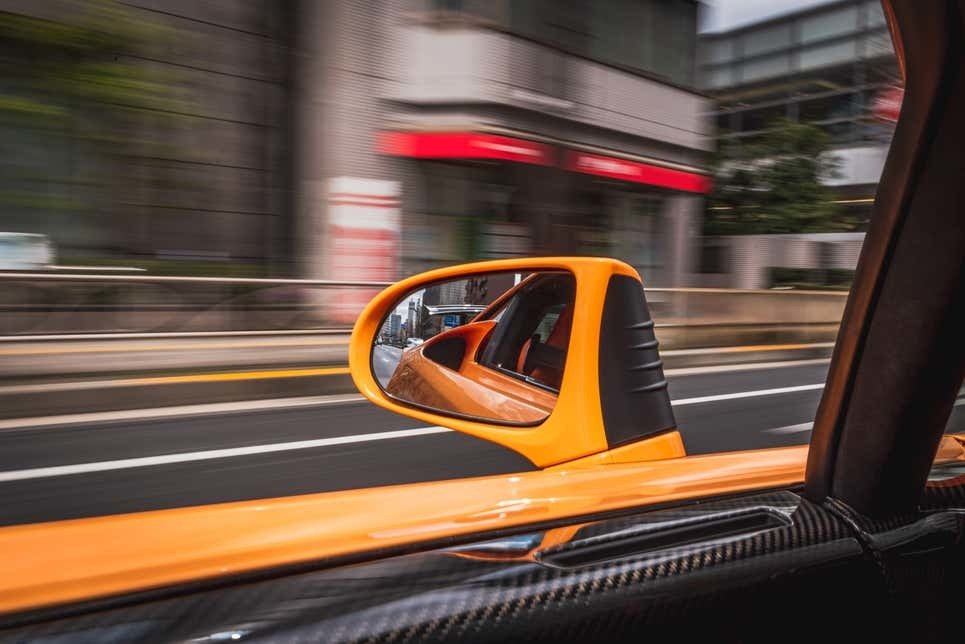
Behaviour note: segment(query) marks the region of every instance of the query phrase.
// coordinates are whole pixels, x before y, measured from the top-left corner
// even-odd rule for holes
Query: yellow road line
[[[350,369],[346,367],[302,368],[288,369],[252,371],[194,374],[127,379],[123,382],[139,385],[170,384],[252,380],[337,375],[345,375],[350,373]]]
[[[95,353],[112,353],[197,350],[248,349],[303,346],[307,347],[348,345],[347,339],[319,338],[314,340],[287,340],[267,342],[221,342],[169,344],[162,343],[120,346],[102,343],[96,345],[40,348],[32,347],[16,347],[8,349],[0,349],[0,356],[33,355],[53,355]]]
[[[350,374],[350,369],[346,366],[339,367],[299,368],[271,370],[206,373],[149,377],[113,379],[76,383],[72,382],[60,383],[48,383],[36,385],[18,385],[0,388],[0,393],[4,394],[46,390],[101,389],[121,387],[235,381],[343,375]]]
[[[716,348],[715,352],[724,353],[737,353],[744,352],[767,351],[799,350],[811,348],[816,348],[815,343],[805,344],[764,345],[752,345]],[[817,343],[819,346],[824,343]]]
[[[278,370],[249,371],[190,374],[171,376],[143,377],[81,381],[54,382],[0,386],[0,396],[68,391],[91,390],[105,390],[110,388],[155,385],[211,382],[242,381],[247,380],[347,375],[351,372],[348,367],[327,367],[323,368],[298,368]]]

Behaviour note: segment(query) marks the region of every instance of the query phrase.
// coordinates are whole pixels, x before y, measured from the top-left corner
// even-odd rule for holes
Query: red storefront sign
[[[657,186],[680,191],[696,193],[709,193],[712,185],[710,177],[702,174],[658,166],[619,158],[574,151],[568,151],[565,156],[564,167],[569,170],[619,180]]]
[[[541,143],[498,135],[478,133],[452,132],[426,133],[404,132],[384,132],[379,135],[378,147],[381,152],[389,155],[429,159],[486,159],[501,160],[540,165],[551,165],[553,161],[552,147]]]
[[[466,132],[384,132],[379,135],[378,146],[380,152],[396,156],[426,159],[490,159],[542,165],[553,165],[559,156],[552,146],[522,139],[490,134]],[[563,157],[563,167],[571,171],[692,193],[709,193],[711,188],[711,179],[707,175],[609,156],[568,150]]]

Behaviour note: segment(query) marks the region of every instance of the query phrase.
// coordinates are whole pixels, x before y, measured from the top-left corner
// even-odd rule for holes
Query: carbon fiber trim
[[[932,473],[939,477],[925,486],[917,511],[882,519],[873,519],[861,515],[845,504],[833,499],[826,502],[827,508],[851,526],[878,570],[885,589],[885,598],[881,605],[889,614],[894,627],[902,629],[918,641],[945,641],[936,634],[955,630],[946,617],[959,611],[963,588],[961,581],[965,575],[965,476],[944,476],[944,468],[936,468]]]
[[[1,641],[217,641],[226,640],[359,642],[452,641],[619,641],[636,639],[636,628],[645,624],[678,622],[694,615],[714,621],[721,634],[743,632],[750,618],[757,627],[794,618],[807,598],[845,597],[875,586],[875,571],[845,522],[790,492],[783,492],[702,503],[467,545],[180,596],[0,631]],[[711,531],[682,547],[671,544],[634,553],[632,547],[600,563],[562,567],[540,563],[548,553],[577,551],[590,545],[625,543],[628,536],[650,538],[682,526],[699,531],[701,524],[721,526],[736,518],[765,515],[775,521],[748,533]],[[552,539],[568,531],[570,536],[555,544]],[[754,606],[753,615],[739,606]]]

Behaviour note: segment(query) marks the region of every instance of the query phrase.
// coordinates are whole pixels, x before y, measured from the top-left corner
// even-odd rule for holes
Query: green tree
[[[773,123],[759,140],[741,145],[731,142],[723,143],[715,163],[715,184],[704,223],[704,232],[709,235],[829,232],[855,229],[859,221],[845,214],[833,200],[833,193],[822,183],[822,179],[835,176],[838,162],[830,153],[828,134],[816,126],[782,119]]]
[[[59,3],[57,12],[27,6],[22,12],[0,11],[0,78],[0,152],[5,160],[0,190],[0,212],[12,217],[19,211],[21,221],[28,211],[59,212],[96,211],[123,182],[122,175],[130,172],[130,159],[157,153],[158,147],[170,145],[155,133],[177,121],[185,101],[170,73],[145,61],[171,37],[170,30],[144,18],[144,13],[113,0],[77,0]]]

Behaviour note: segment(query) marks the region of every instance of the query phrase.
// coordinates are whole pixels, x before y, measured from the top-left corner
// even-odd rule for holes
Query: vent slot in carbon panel
[[[599,356],[599,381],[601,406],[608,446],[612,448],[672,429],[676,426],[658,351],[658,342],[654,333],[654,324],[649,313],[642,284],[631,276],[613,275],[607,288],[601,325]]]
[[[790,521],[782,515],[765,510],[754,511],[701,520],[651,531],[624,535],[606,539],[590,539],[583,543],[579,541],[560,547],[546,550],[538,554],[537,559],[544,564],[562,568],[575,568],[630,557],[637,557],[704,543],[717,546],[721,540],[743,538],[790,525]]]

